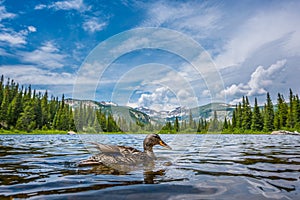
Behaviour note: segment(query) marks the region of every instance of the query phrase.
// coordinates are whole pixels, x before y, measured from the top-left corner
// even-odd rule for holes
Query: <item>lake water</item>
[[[174,149],[169,150],[156,146],[154,150],[158,159],[152,169],[137,168],[131,171],[120,171],[116,169],[93,166],[78,167],[78,162],[88,158],[96,151],[89,142],[91,141],[112,144],[127,145],[141,149],[145,135],[122,134],[118,135],[0,135],[0,199],[18,198],[45,199],[130,199],[252,199],[299,199],[300,193],[300,136],[278,135],[163,135],[160,137]]]

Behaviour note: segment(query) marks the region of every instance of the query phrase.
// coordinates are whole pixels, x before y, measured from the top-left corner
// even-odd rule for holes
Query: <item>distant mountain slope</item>
[[[233,111],[235,108],[235,106],[223,103],[211,103],[209,104],[197,107],[191,109],[184,107],[178,107],[175,109],[171,111],[157,111],[146,108],[141,107],[137,108],[136,109],[148,115],[151,119],[155,119],[158,121],[174,121],[177,116],[180,120],[188,120],[191,112],[192,115],[194,119],[205,118],[203,119],[208,119],[212,118],[215,110],[217,113],[218,118],[222,120],[226,117],[231,118],[232,116]]]
[[[70,105],[73,109],[80,106],[80,104],[95,108],[96,109],[101,109],[102,112],[107,113],[111,113],[115,119],[116,120],[117,120],[122,117],[123,118],[130,121],[135,123],[136,122],[144,124],[146,124],[150,123],[150,119],[148,115],[140,111],[130,107],[124,106],[120,106],[114,103],[110,102],[99,102],[91,100],[84,100],[72,99],[70,98],[65,100],[65,103]]]
[[[229,104],[223,103],[211,103],[206,105],[197,107],[192,109],[192,112],[193,116],[197,116],[197,115],[203,118],[208,119],[212,118],[215,110],[217,113],[218,118],[223,119],[226,117],[227,117],[231,118],[232,116],[233,111],[235,108],[236,107]]]

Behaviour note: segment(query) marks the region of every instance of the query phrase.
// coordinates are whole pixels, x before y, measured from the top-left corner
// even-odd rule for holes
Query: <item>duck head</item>
[[[171,149],[171,147],[164,142],[160,137],[158,134],[149,134],[144,140],[143,144],[145,152],[146,151],[151,151],[152,153],[153,146],[158,145],[160,145],[167,148],[167,149]]]

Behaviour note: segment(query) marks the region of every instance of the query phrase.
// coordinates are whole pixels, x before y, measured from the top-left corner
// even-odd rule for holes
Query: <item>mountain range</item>
[[[229,104],[223,103],[209,103],[209,104],[192,108],[182,107],[178,107],[173,110],[169,111],[158,111],[148,108],[144,107],[140,107],[134,108],[126,106],[121,106],[115,103],[111,102],[98,101],[88,100],[84,100],[70,99],[70,98],[65,100],[65,103],[70,105],[73,109],[81,105],[90,106],[96,109],[101,109],[102,112],[110,112],[116,118],[123,117],[130,120],[134,122],[138,121],[146,124],[152,122],[160,123],[164,123],[167,121],[175,122],[176,117],[181,121],[185,120],[189,120],[191,115],[194,120],[198,120],[201,118],[209,120],[213,117],[215,110],[219,119],[224,120],[225,117],[230,118],[232,117],[233,110],[235,109],[235,106]]]

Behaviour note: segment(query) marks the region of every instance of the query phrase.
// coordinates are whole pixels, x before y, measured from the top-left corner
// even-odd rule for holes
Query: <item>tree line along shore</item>
[[[266,101],[263,106],[259,106],[257,102],[257,98],[254,99],[254,106],[252,107],[249,102],[249,98],[246,96],[242,96],[242,102],[238,103],[233,111],[232,116],[230,119],[226,117],[221,120],[217,115],[217,111],[214,111],[213,117],[209,120],[201,118],[197,123],[192,117],[191,112],[190,114],[188,122],[179,123],[178,117],[177,116],[173,124],[171,122],[167,122],[160,132],[165,133],[192,132],[203,133],[233,133],[240,134],[263,133],[271,133],[272,131],[283,130],[287,131],[300,132],[300,102],[299,97],[296,93],[295,95],[291,89],[289,91],[289,102],[287,103],[283,95],[278,92],[277,99],[277,103],[274,105],[268,92],[266,96]]]
[[[63,94],[61,100],[56,97],[52,96],[49,98],[47,91],[43,93],[32,90],[30,84],[28,87],[20,86],[12,80],[8,79],[5,83],[3,74],[0,79],[0,132],[5,133],[30,133],[34,132],[43,133],[63,133],[71,130],[76,132],[79,131],[83,131],[83,124],[88,124],[91,126],[99,127],[100,121],[105,124],[102,128],[103,131],[108,132],[118,132],[121,130],[117,127],[116,123],[111,115],[106,115],[99,110],[95,111],[93,116],[97,116],[93,121],[93,123],[89,123],[90,119],[87,119],[87,113],[90,111],[81,106],[76,109],[72,109],[72,107],[65,103],[64,96]]]
[[[239,104],[236,105],[231,118],[226,117],[223,119],[218,118],[216,110],[210,120],[201,118],[196,121],[190,113],[189,119],[180,121],[178,117],[175,118],[174,122],[168,121],[164,124],[141,123],[140,121],[133,121],[121,116],[116,118],[109,112],[98,109],[81,104],[75,108],[66,103],[63,95],[61,100],[53,96],[49,97],[47,91],[43,93],[32,90],[31,86],[26,87],[22,86],[10,79],[4,80],[3,74],[0,79],[0,133],[42,133],[46,134],[51,133],[65,133],[71,130],[76,132],[97,133],[120,133],[124,132],[145,133],[153,132],[166,133],[269,133],[275,130],[279,130],[300,131],[300,101],[298,95],[289,90],[289,101],[287,102],[282,94],[278,94],[277,101],[274,105],[268,92],[264,106],[259,106],[255,97],[253,108],[250,104],[248,97],[244,96]]]

